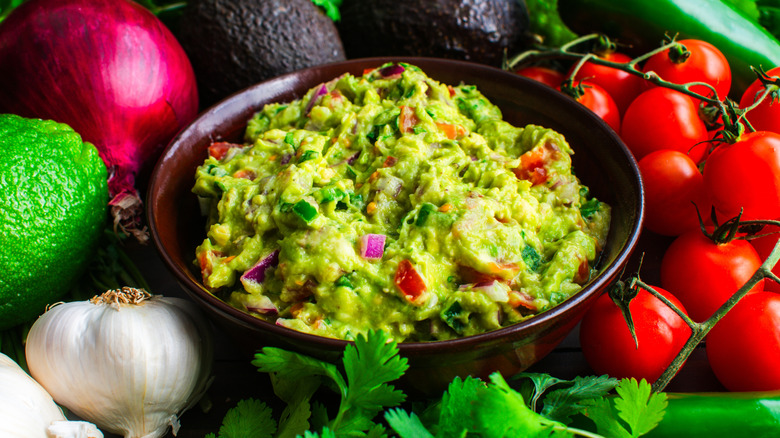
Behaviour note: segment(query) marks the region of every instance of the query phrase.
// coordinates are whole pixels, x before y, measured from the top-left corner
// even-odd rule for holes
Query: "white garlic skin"
[[[210,327],[193,303],[178,298],[154,296],[138,304],[94,303],[87,301],[63,303],[48,310],[34,322],[27,339],[26,355],[31,374],[51,395],[55,401],[85,420],[95,423],[100,429],[129,438],[161,438],[171,426],[175,435],[178,428],[178,415],[196,403],[210,383],[213,349]]]
[[[67,420],[61,410],[42,386],[32,378],[14,361],[0,352],[0,436],[6,438],[48,438],[47,429],[52,422]]]

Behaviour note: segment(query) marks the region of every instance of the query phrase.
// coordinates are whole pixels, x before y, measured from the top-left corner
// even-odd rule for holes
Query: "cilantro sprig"
[[[498,372],[491,374],[487,381],[475,377],[455,378],[440,399],[405,404],[406,395],[389,383],[402,376],[408,367],[406,359],[400,356],[398,348],[384,333],[371,331],[345,348],[341,366],[283,349],[267,347],[257,353],[252,363],[262,372],[269,373],[275,394],[287,404],[278,419],[274,419],[272,409],[264,403],[254,399],[243,400],[226,414],[218,438],[325,438],[360,437],[440,438],[478,436],[486,438],[514,436],[533,437],[556,437],[627,438],[640,437],[656,427],[663,417],[667,404],[666,394],[654,392],[648,382],[631,379],[619,380],[605,376],[576,377],[572,380],[559,379],[546,374],[522,373],[507,380]],[[337,409],[329,409],[315,398],[320,387],[332,388],[339,400]],[[205,438],[217,438],[214,433]]]

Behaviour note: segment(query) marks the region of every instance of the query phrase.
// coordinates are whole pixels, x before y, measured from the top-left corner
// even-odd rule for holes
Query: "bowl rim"
[[[354,67],[365,64],[381,65],[385,63],[401,62],[413,65],[435,63],[455,69],[468,69],[473,74],[497,75],[533,88],[554,90],[533,80],[499,68],[473,62],[441,58],[420,57],[388,56],[381,57],[358,58],[319,65],[294,71],[264,80],[228,96],[199,113],[194,119],[178,132],[163,150],[150,176],[147,197],[146,211],[151,236],[158,253],[185,291],[193,298],[199,300],[216,312],[226,314],[241,324],[256,329],[260,327],[271,335],[290,338],[299,344],[312,345],[339,350],[355,341],[325,337],[294,330],[260,319],[229,305],[209,292],[204,286],[181,271],[171,255],[164,248],[157,223],[156,207],[151,197],[161,189],[158,174],[162,172],[162,165],[182,139],[197,133],[199,125],[235,104],[243,96],[257,89],[295,83],[295,78],[326,68],[337,68],[345,72]],[[580,303],[587,300],[614,279],[624,267],[637,244],[645,217],[644,206],[645,193],[643,183],[636,159],[612,128],[593,112],[583,107],[572,107],[601,129],[612,132],[620,146],[619,151],[629,166],[637,187],[636,211],[635,218],[627,238],[618,250],[614,260],[577,292],[559,304],[518,323],[487,332],[454,339],[430,341],[396,342],[402,354],[427,351],[432,348],[447,350],[470,350],[475,347],[504,342],[505,338],[534,326],[542,326],[568,313],[574,312]],[[559,93],[550,93],[552,98],[562,99],[567,97]]]

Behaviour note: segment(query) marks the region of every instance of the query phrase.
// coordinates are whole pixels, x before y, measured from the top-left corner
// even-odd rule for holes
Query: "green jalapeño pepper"
[[[714,438],[722,437],[727,438],[741,437],[760,438],[774,438],[780,436],[780,392],[753,392],[703,393],[668,393],[668,404],[663,420],[643,438],[701,437]]]
[[[660,46],[666,35],[703,40],[715,46],[726,56],[732,71],[732,88],[730,96],[738,100],[742,92],[757,78],[749,66],[767,70],[780,65],[780,42],[764,28],[730,3],[719,0],[558,0],[559,13],[565,24],[578,34],[601,33],[629,46],[639,54],[648,52]]]

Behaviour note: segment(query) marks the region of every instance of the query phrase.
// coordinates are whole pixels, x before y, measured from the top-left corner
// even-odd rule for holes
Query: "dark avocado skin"
[[[317,65],[345,60],[345,53],[336,25],[310,0],[196,0],[190,2],[183,14],[177,36],[182,46],[189,57],[196,75],[202,107],[207,107],[236,92],[264,80],[289,72]]]
[[[342,19],[338,25],[348,58],[356,58],[374,56],[425,56],[464,60],[496,66],[501,66],[505,48],[509,53],[518,52],[525,43],[528,20],[528,15],[524,0],[344,0],[341,7]]]

